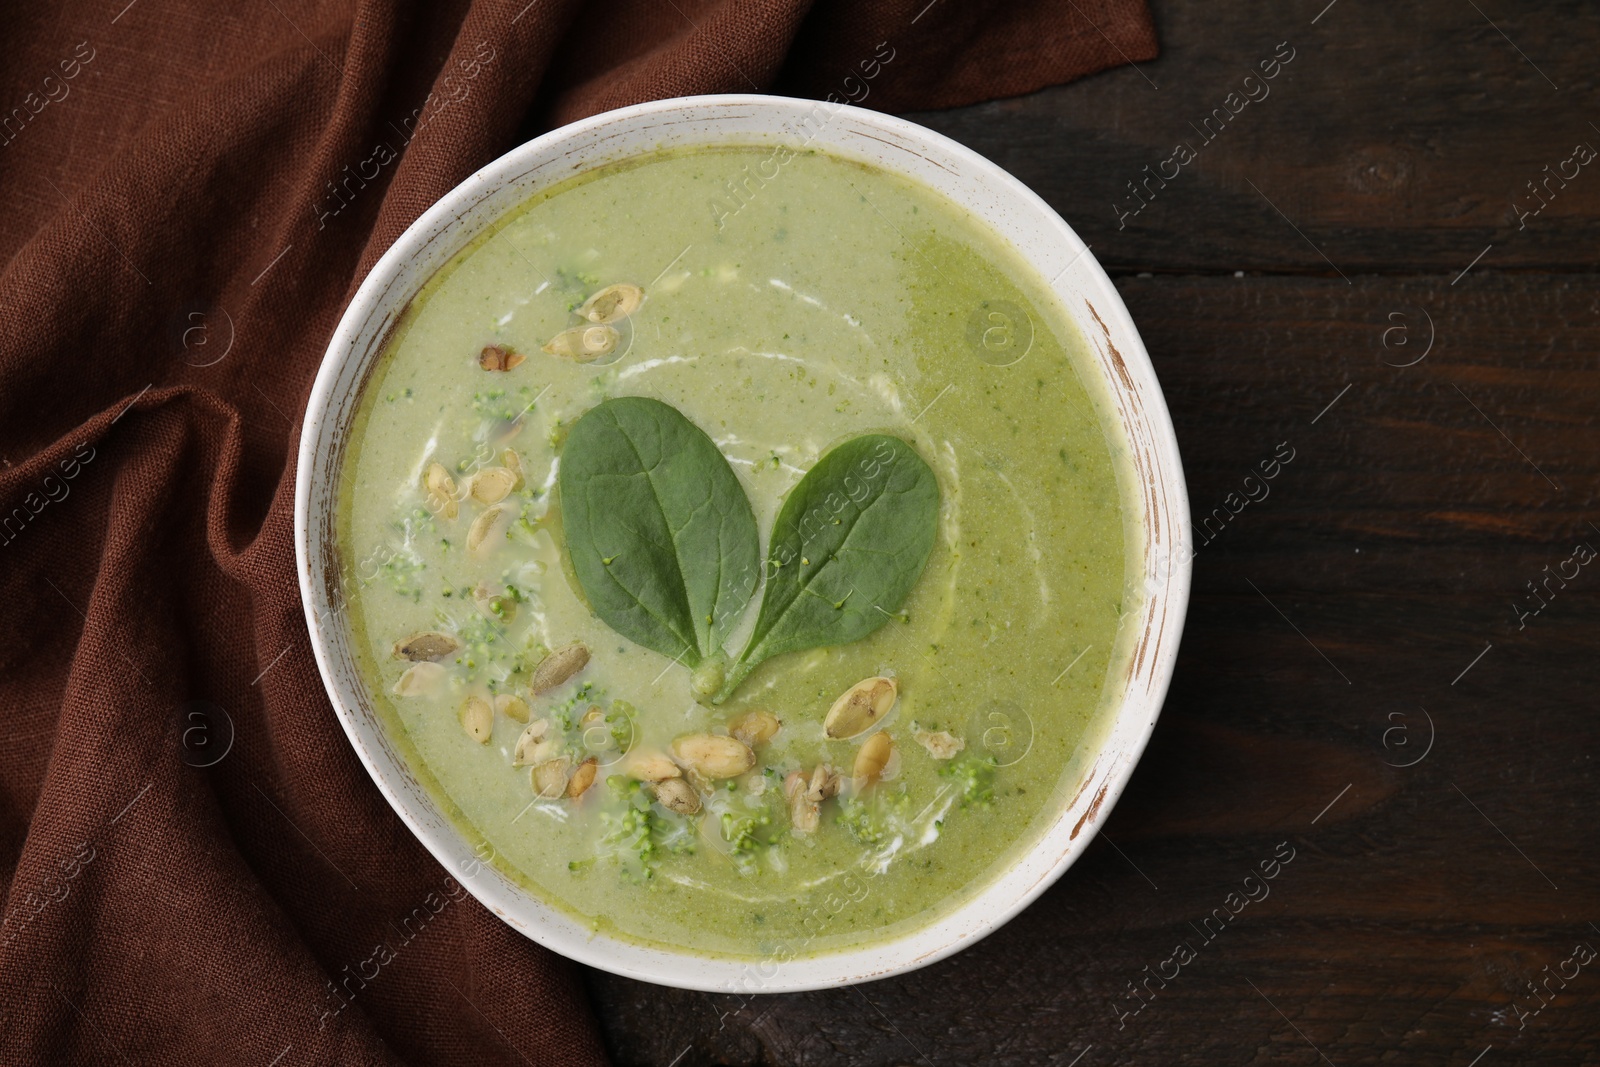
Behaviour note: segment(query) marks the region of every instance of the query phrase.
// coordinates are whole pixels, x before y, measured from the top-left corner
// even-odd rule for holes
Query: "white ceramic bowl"
[[[1041,199],[993,163],[939,134],[894,117],[852,107],[768,96],[742,95],[671,99],[620,109],[563,127],[515,149],[468,178],[423,214],[378,261],[347,308],[331,340],[308,404],[299,453],[295,521],[298,573],[313,646],[335,712],[379,789],[425,846],[475,897],[523,934],[574,960],[630,977],[684,988],[741,993],[807,990],[876,979],[926,965],[969,945],[1012,918],[1057,879],[1085,849],[1121,792],[1151,733],[1173,669],[1189,592],[1190,531],[1184,480],[1170,419],[1148,356],[1118,294],[1083,242]],[[986,888],[942,919],[893,941],[820,957],[743,962],[651,948],[593,933],[573,917],[546,904],[476,858],[471,848],[412,775],[387,737],[352,657],[343,608],[335,516],[344,445],[361,393],[392,324],[426,280],[486,226],[542,188],[586,169],[662,147],[722,143],[807,144],[908,176],[965,207],[1018,249],[1052,289],[1087,338],[1130,447],[1134,480],[1124,488],[1125,506],[1142,515],[1143,544],[1132,546],[1130,586],[1143,601],[1123,620],[1126,678],[1100,748],[1078,783],[1064,793],[1058,816],[1034,846]]]

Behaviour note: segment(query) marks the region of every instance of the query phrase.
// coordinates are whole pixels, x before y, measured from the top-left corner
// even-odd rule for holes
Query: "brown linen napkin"
[[[421,848],[370,783],[331,712],[312,660],[298,597],[292,543],[293,464],[303,408],[326,341],[354,285],[408,222],[466,175],[533,132],[608,108],[666,95],[774,88],[897,109],[949,106],[1033,90],[1157,51],[1144,0],[1037,0],[987,8],[962,0],[667,0],[660,2],[301,0],[211,5],[171,0],[12,4],[0,64],[0,505],[0,875],[7,889],[0,939],[0,1064],[601,1063],[605,1054],[573,966],[524,939],[471,899]]]

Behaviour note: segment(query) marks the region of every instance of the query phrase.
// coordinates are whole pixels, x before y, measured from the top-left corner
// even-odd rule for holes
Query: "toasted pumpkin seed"
[[[487,744],[492,733],[493,719],[493,709],[489,701],[480,696],[475,695],[468,697],[459,710],[458,716],[463,728],[470,737],[482,744]]]
[[[488,555],[503,539],[511,523],[512,509],[507,505],[502,504],[490,507],[475,518],[469,529],[466,540],[466,546],[469,552],[480,558]]]
[[[426,695],[437,691],[447,674],[446,668],[437,662],[424,661],[416,663],[402,674],[392,689],[395,695],[403,697]]]
[[[524,412],[508,420],[501,420],[494,424],[490,432],[490,437],[493,448],[503,446],[518,436],[526,426],[528,421]],[[511,466],[509,462],[505,461],[502,454],[502,465]]]
[[[655,786],[656,799],[664,806],[675,812],[688,816],[697,813],[700,809],[701,804],[699,796],[682,778],[669,778],[658,782]]]
[[[630,284],[620,283],[602,288],[590,296],[577,310],[580,315],[591,322],[605,324],[628,317],[642,305],[644,294],[641,288]]]
[[[513,490],[518,481],[518,475],[507,467],[496,466],[482,468],[474,474],[469,483],[468,494],[485,505],[496,504],[505,499]]]
[[[729,734],[752,748],[768,741],[777,733],[781,725],[780,720],[770,712],[758,709],[753,709],[740,714],[728,722]]]
[[[889,764],[894,752],[892,738],[887,733],[879,732],[873,734],[865,740],[857,753],[853,769],[853,783],[855,792],[859,794],[877,782]]]
[[[614,351],[620,339],[620,333],[612,326],[601,324],[573,327],[559,333],[542,347],[546,353],[560,357],[585,362],[596,360]]]
[[[461,642],[452,635],[435,631],[426,631],[413,634],[395,643],[393,647],[393,654],[395,658],[417,661],[437,661],[443,659],[462,648]]]
[[[424,486],[427,491],[427,502],[432,510],[448,519],[455,519],[459,513],[456,482],[442,463],[433,462],[426,468],[424,476]]]
[[[577,798],[590,788],[596,777],[598,766],[597,758],[589,757],[583,761],[573,773],[567,785],[567,795],[572,798]]]
[[[524,483],[524,472],[520,457],[516,451],[507,447],[502,453],[501,458],[503,467],[512,472],[515,478],[512,491],[521,488]],[[520,429],[520,419],[517,427]]]
[[[582,670],[590,660],[590,652],[581,642],[574,642],[553,651],[542,660],[534,672],[530,688],[535,696],[541,695],[563,684]]]
[[[803,793],[791,799],[789,807],[792,829],[797,834],[804,835],[814,833],[820,825],[820,806],[815,802],[808,799]]]
[[[548,731],[550,724],[548,720],[542,718],[531,721],[518,737],[513,749],[513,766],[518,767],[533,764],[532,754],[537,745],[542,741]]]
[[[887,677],[872,677],[857,683],[838,698],[827,714],[824,725],[825,735],[838,739],[855,737],[877,724],[893,707],[897,698],[897,682]]]
[[[562,795],[568,789],[570,760],[563,758],[558,758],[539,763],[533,767],[531,774],[531,783],[537,795],[542,798],[554,798]]]
[[[840,781],[839,776],[831,766],[825,763],[820,763],[814,769],[808,783],[808,794],[819,802],[836,795],[839,791]]]
[[[791,823],[796,833],[807,834],[817,831],[820,821],[820,807],[822,802],[838,793],[839,777],[832,767],[824,763],[819,763],[808,776],[802,771],[796,771],[787,776],[784,783],[784,792],[788,803]]]
[[[673,756],[682,764],[710,780],[721,780],[736,777],[751,769],[755,762],[755,755],[747,745],[736,738],[709,734],[696,734],[678,738],[672,742]]]
[[[503,345],[490,345],[483,348],[479,357],[480,367],[485,370],[502,372],[511,370],[525,361],[526,357]]]
[[[681,776],[681,769],[666,755],[659,753],[637,751],[629,755],[623,769],[628,776],[640,781],[657,782]]]
[[[513,694],[502,693],[495,696],[494,705],[496,711],[515,721],[522,723],[529,723],[530,711],[528,704],[521,698]]]
[[[798,834],[809,834],[817,830],[820,820],[820,802],[810,796],[805,775],[800,771],[794,771],[785,778],[784,790],[788,805],[790,819],[794,832]]]

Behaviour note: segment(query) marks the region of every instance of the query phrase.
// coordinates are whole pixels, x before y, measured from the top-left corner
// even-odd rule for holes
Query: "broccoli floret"
[[[605,780],[612,795],[624,803],[621,812],[602,812],[600,818],[607,830],[601,844],[614,853],[621,863],[622,876],[633,883],[650,882],[665,853],[692,854],[694,850],[694,832],[690,824],[680,818],[658,811],[654,805],[654,799],[643,783],[613,775]]]
[[[835,821],[857,841],[868,848],[880,848],[905,831],[908,821],[910,797],[904,786],[891,792],[881,784],[868,798],[841,798]]]
[[[580,717],[574,714],[579,706],[602,702],[603,698],[601,691],[597,690],[593,683],[585,682],[565,701],[551,709],[564,732],[571,732],[574,721]]]
[[[766,832],[773,822],[770,812],[764,807],[747,814],[724,812],[721,817],[722,838],[729,844],[729,855],[740,872],[747,875],[755,873],[758,868],[757,860],[760,853],[775,844],[776,836]]]
[[[613,701],[611,706],[612,712],[608,719],[609,730],[612,738],[619,750],[626,751],[632,741],[636,708],[629,702],[620,699]]]
[[[861,844],[870,848],[880,847],[889,838],[889,832],[883,824],[865,804],[853,799],[843,799],[840,803],[835,822]]]
[[[962,789],[962,807],[978,806],[989,807],[993,800],[993,790],[997,769],[997,759],[993,756],[982,756],[969,755],[951,762],[940,770],[941,775],[952,778]]]

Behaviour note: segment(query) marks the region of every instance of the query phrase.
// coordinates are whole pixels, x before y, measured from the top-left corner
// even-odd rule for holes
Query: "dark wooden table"
[[[1600,963],[1577,945],[1600,949],[1600,777],[1596,773],[1600,631],[1600,509],[1593,503],[1600,480],[1600,159],[1577,161],[1600,147],[1600,15],[1586,2],[1304,0],[1190,4],[1157,0],[1163,58],[1027,98],[914,118],[985,153],[1037,190],[1079,231],[1114,278],[1148,345],[1178,429],[1196,521],[1220,508],[1257,463],[1287,441],[1296,458],[1198,554],[1189,620],[1171,692],[1151,746],[1102,836],[1062,880],[1001,931],[959,956],[903,977],[847,990],[739,1000],[590,976],[619,1064],[1337,1064],[1600,1064]],[[1264,900],[1248,905],[1208,943],[1195,930],[1282,841],[1295,852]],[[1193,129],[1285,41],[1294,58],[1208,142]],[[1137,1000],[1128,995],[1185,940],[1203,946],[1176,978]],[[1181,140],[1197,153],[1164,188],[1152,180],[1140,211],[1127,185],[1157,171]]]

